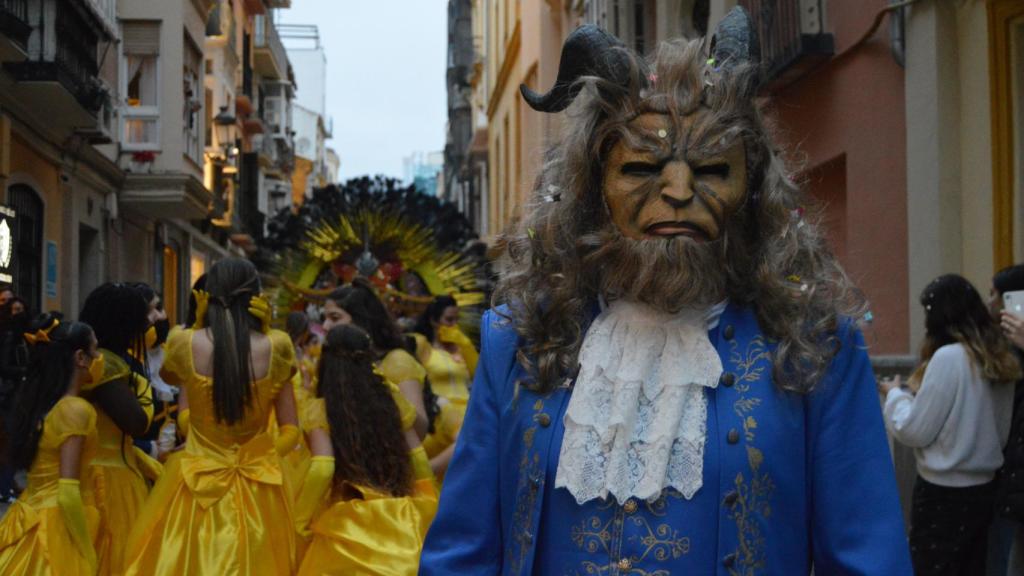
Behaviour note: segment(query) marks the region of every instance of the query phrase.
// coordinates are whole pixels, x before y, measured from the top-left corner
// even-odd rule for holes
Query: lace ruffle
[[[580,354],[581,369],[565,417],[565,430],[556,477],[556,487],[566,487],[579,503],[612,495],[620,504],[631,498],[654,501],[666,487],[673,487],[689,499],[701,488],[707,412],[706,387],[715,387],[722,372],[721,360],[707,336],[708,327],[716,322],[724,306],[717,306],[710,311],[687,310],[675,315],[662,314],[637,303],[615,302],[599,315],[585,337]]]

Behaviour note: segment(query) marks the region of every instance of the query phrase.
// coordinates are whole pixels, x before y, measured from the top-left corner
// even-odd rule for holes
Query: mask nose
[[[693,173],[689,166],[681,160],[673,160],[664,166],[660,186],[660,195],[663,200],[675,208],[684,206],[693,200],[694,196],[693,187]]]

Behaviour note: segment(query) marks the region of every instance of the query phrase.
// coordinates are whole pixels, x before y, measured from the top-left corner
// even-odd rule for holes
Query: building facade
[[[11,0],[0,2],[0,202],[14,211],[13,254],[7,269],[0,246],[0,282],[9,275],[16,291],[35,311],[59,309],[74,317],[89,291],[105,281],[146,281],[162,292],[171,319],[182,319],[192,281],[220,257],[245,254],[252,234],[262,234],[262,220],[252,212],[267,213],[274,180],[290,183],[289,101],[293,87],[286,55],[273,30],[273,11],[289,6],[288,0]],[[231,118],[232,128],[220,142],[218,119]],[[269,133],[273,146],[252,137]],[[243,182],[246,166],[255,177]],[[0,222],[0,245],[5,236]]]
[[[61,0],[25,0],[0,2],[0,202],[14,210],[13,229],[5,233],[8,279],[33,312],[54,309],[77,311],[84,290],[99,284],[117,264],[112,245],[117,243],[117,227],[111,224],[110,214],[116,210],[117,194],[125,178],[117,166],[117,130],[115,113],[120,92],[117,50],[119,30],[115,1]]]
[[[321,187],[337,181],[341,163],[336,153],[327,146],[327,140],[333,136],[333,123],[326,113],[326,93],[327,61],[317,25],[289,24],[281,26],[281,32],[289,58],[293,64],[298,87],[293,108],[293,134],[295,146],[294,170],[291,180],[291,200],[294,205],[302,204],[315,187]]]

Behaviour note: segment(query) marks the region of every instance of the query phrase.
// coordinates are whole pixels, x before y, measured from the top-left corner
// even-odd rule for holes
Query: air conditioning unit
[[[112,143],[117,129],[117,110],[112,93],[108,86],[107,91],[108,97],[97,113],[97,117],[95,125],[91,126],[76,128],[74,133],[83,138],[89,143],[95,145]]]

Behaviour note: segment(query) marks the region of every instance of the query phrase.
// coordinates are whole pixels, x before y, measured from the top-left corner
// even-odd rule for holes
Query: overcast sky
[[[316,24],[326,53],[327,65],[327,114],[334,119],[334,137],[329,143],[341,157],[341,179],[377,173],[403,178],[402,159],[414,152],[441,151],[444,146],[446,118],[447,2],[441,0],[292,0],[292,8],[280,11],[280,21],[289,24]]]

